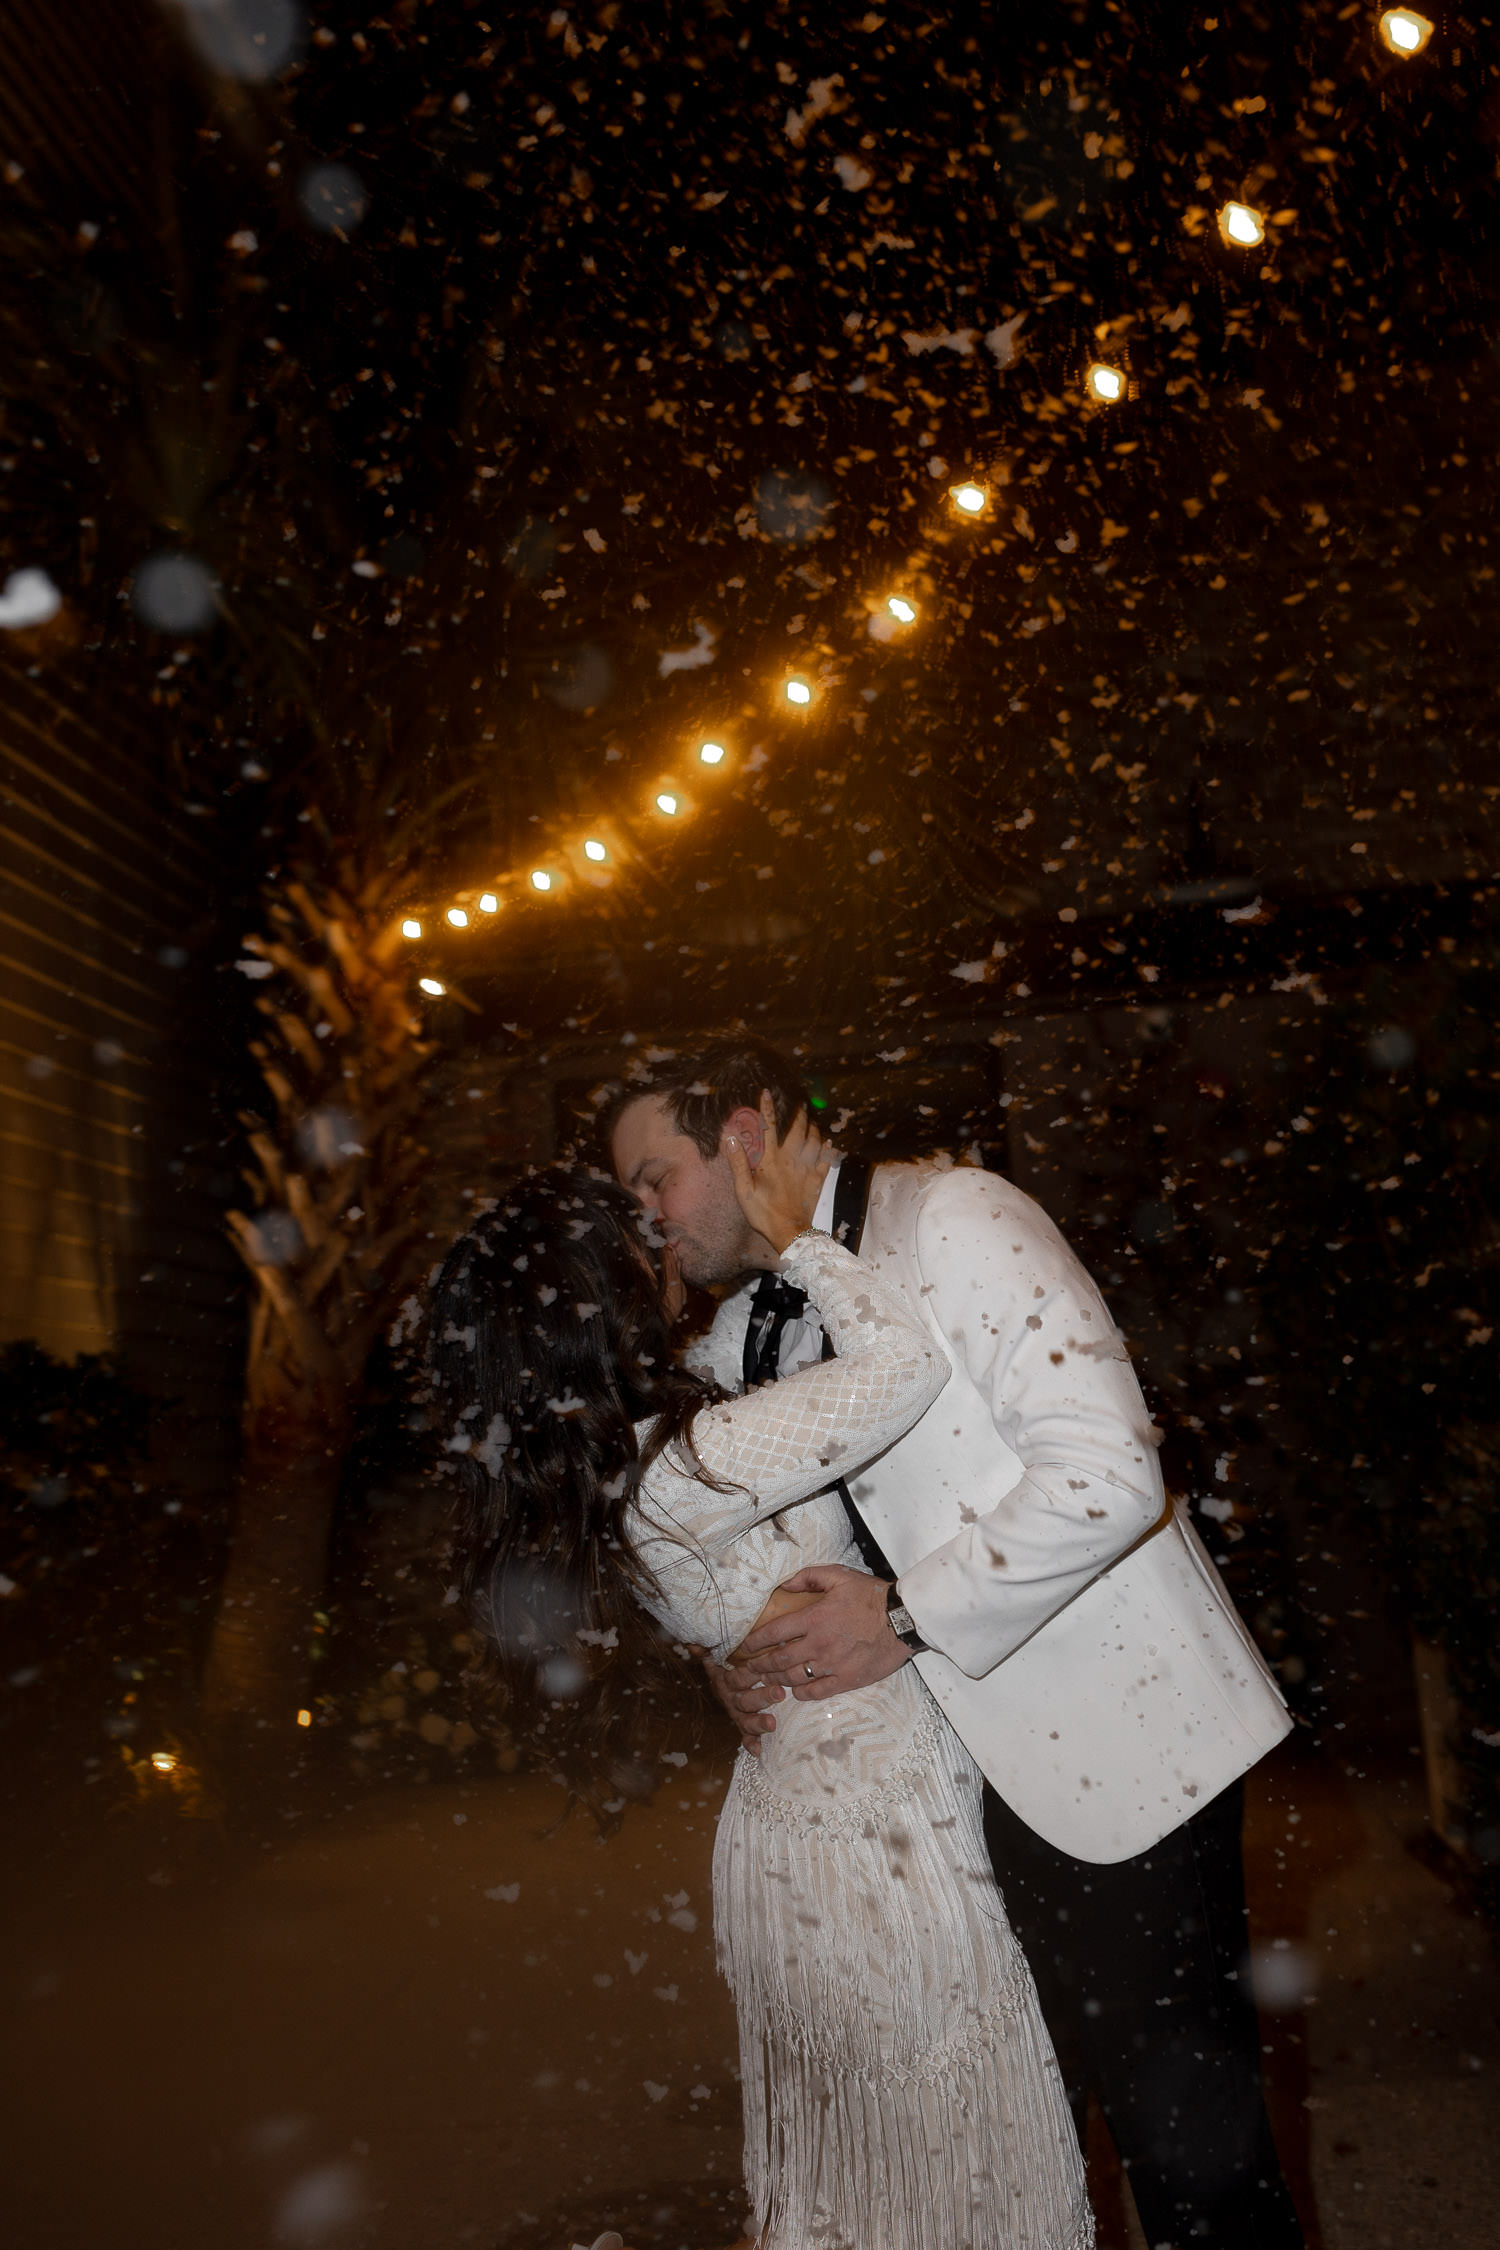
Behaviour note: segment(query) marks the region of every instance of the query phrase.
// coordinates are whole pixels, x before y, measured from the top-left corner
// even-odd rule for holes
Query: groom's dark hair
[[[797,1114],[807,1107],[807,1089],[795,1064],[764,1040],[731,1034],[700,1048],[667,1058],[641,1077],[631,1080],[610,1098],[600,1114],[599,1127],[607,1154],[616,1124],[625,1110],[642,1098],[663,1098],[678,1129],[691,1138],[705,1159],[715,1158],[726,1119],[740,1107],[757,1108],[763,1091],[771,1094],[779,1133],[784,1134]]]

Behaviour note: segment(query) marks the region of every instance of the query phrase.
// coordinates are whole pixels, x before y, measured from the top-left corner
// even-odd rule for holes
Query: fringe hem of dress
[[[952,2068],[917,2083],[874,2085],[867,2076],[828,2073],[767,2037],[743,2042],[747,2187],[758,2250],[1092,2250],[1094,2234],[1077,2146],[1045,2033],[1025,2015],[991,2022],[990,2039],[1011,2048],[1011,2069],[1001,2072],[955,2056]]]

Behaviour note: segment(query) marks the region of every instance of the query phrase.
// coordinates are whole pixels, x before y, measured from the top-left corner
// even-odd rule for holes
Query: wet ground
[[[0,1883],[11,1932],[4,1963],[7,2242],[25,2250],[254,2250],[284,2244],[346,2250],[565,2250],[617,2223],[634,2245],[710,2250],[736,2233],[739,2147],[734,2022],[712,1966],[708,1882],[712,1827],[725,1767],[690,1764],[607,1845],[576,1821],[553,1833],[559,1793],[534,1779],[431,1784],[276,1823],[281,1833],[230,1846],[97,1822],[39,1881],[13,1865]],[[1491,1944],[1453,1889],[1419,1857],[1424,1813],[1419,1762],[1375,1772],[1308,1750],[1277,1755],[1252,1786],[1247,1856],[1256,1939],[1265,1965],[1267,2066],[1284,2157],[1313,2239],[1327,2250],[1489,2250],[1500,2200],[1500,1981]],[[1092,2149],[1103,2242],[1120,2250],[1130,2223],[1102,2133]]]

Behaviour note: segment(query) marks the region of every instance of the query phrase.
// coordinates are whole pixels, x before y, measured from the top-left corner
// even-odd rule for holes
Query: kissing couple
[[[738,2010],[754,2250],[1079,2250],[1094,2240],[1078,2137],[1090,2091],[1109,2124],[1152,2250],[1295,2250],[1303,2242],[1266,2120],[1249,1975],[1240,1832],[1243,1774],[1290,1729],[1280,1695],[1185,1514],[1164,1493],[1152,1425],[1121,1338],[1089,1276],[1036,1204],[1000,1176],[939,1161],[869,1164],[820,1139],[796,1067],[765,1043],[729,1036],[625,1086],[600,1119],[615,1176],[555,1166],[515,1182],[452,1248],[433,1286],[429,1353],[434,1395],[461,1482],[456,1542],[473,1615],[536,1745],[607,1821],[649,1730],[663,1643],[699,1645],[744,1740],[718,1824],[713,1873],[716,1946]],[[686,1281],[724,1292],[709,1334],[678,1363],[668,1340]]]

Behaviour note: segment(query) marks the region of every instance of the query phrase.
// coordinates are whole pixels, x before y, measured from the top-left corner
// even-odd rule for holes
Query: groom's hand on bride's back
[[[813,1565],[783,1582],[781,1593],[814,1594],[820,1598],[792,1613],[780,1615],[753,1630],[737,1652],[737,1671],[773,1689],[787,1688],[797,1700],[818,1700],[880,1681],[909,1661],[912,1652],[892,1630],[887,1610],[887,1581],[838,1565]]]

